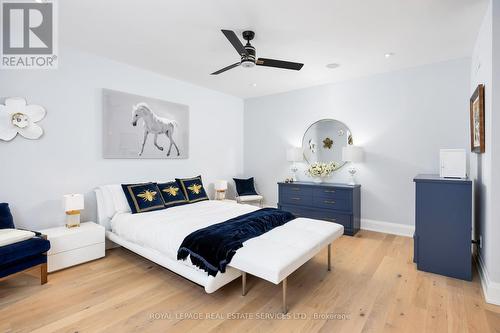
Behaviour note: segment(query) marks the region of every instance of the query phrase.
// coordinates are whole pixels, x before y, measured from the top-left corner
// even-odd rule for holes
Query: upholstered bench
[[[0,203],[0,280],[8,276],[36,266],[40,266],[40,272],[41,284],[47,283],[47,258],[46,253],[50,248],[50,243],[42,233],[15,229],[14,220],[9,207],[8,203]]]
[[[35,266],[40,266],[40,272],[41,284],[45,284],[47,281],[47,258],[46,253],[50,248],[50,242],[46,240],[44,235],[36,232],[36,236],[32,238],[0,247],[0,279]]]
[[[283,313],[287,312],[286,294],[287,284],[287,277],[298,268],[312,258],[324,248],[328,246],[328,271],[331,266],[331,242],[343,235],[344,229],[342,225],[330,222],[305,218],[297,218],[258,237],[246,241],[243,247],[237,250],[229,265],[242,271],[242,293],[246,295],[246,273],[256,276],[276,284],[282,283],[283,293]]]

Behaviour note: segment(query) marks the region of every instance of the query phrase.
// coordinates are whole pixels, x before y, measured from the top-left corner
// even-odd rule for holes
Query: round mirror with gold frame
[[[338,168],[342,167],[345,163],[342,159],[342,148],[353,144],[351,132],[345,124],[337,120],[331,119],[322,119],[310,125],[303,136],[302,145],[305,160],[309,163],[312,164],[317,162],[324,163],[334,162]]]

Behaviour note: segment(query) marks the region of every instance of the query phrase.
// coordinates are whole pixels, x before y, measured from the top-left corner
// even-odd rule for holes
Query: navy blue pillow
[[[132,213],[139,213],[163,209],[165,208],[165,205],[162,196],[158,187],[156,183],[145,183],[141,184],[123,184],[121,185],[126,197]]]
[[[11,213],[9,207],[8,203],[0,203],[0,229],[15,228],[13,218]]]
[[[165,183],[158,183],[157,185],[164,201],[165,207],[171,207],[181,205],[189,203],[188,202],[181,187],[177,181],[172,181]]]
[[[234,181],[236,186],[236,190],[239,196],[254,195],[258,195],[258,194],[255,189],[254,184],[254,179],[252,176],[251,178],[245,179],[241,179],[233,178]]]
[[[180,185],[189,203],[191,203],[209,199],[203,185],[202,181],[201,176],[196,177],[184,179],[175,179]]]

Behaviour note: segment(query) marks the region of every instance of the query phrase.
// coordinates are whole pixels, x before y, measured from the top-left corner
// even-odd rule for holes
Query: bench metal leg
[[[242,272],[242,296],[245,296],[247,292],[246,289],[246,272]]]
[[[283,314],[285,314],[288,312],[287,305],[287,278],[285,278],[282,282],[283,299],[282,308]]]
[[[331,244],[328,244],[328,271],[331,271]]]

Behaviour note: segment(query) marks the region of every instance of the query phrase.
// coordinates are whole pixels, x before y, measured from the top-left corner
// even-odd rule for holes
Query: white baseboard
[[[402,236],[413,237],[415,229],[414,225],[409,225],[394,223],[375,220],[361,218],[361,224],[360,229],[384,233],[397,235]],[[264,205],[264,207],[277,208],[277,206],[268,205]]]
[[[400,224],[374,220],[366,219],[361,219],[361,229],[366,230],[379,232],[398,235],[402,236],[413,237],[415,227],[411,225]]]
[[[477,254],[476,258],[478,265],[478,269],[480,277],[481,283],[482,288],[484,296],[486,302],[491,304],[500,305],[500,283],[492,282],[489,277],[488,271],[481,256]]]

